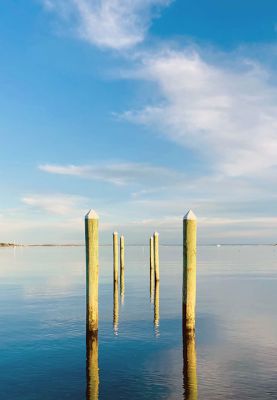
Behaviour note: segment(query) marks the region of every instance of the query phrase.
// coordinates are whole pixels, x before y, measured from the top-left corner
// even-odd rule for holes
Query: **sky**
[[[0,183],[0,242],[37,243],[84,243],[84,216],[91,207],[99,213],[101,243],[111,243],[113,230],[124,234],[126,243],[146,243],[154,230],[159,231],[161,243],[180,244],[182,240],[182,218],[190,208],[198,217],[198,240],[200,244],[228,243],[277,243],[277,194],[276,183],[277,155],[277,0],[2,0],[0,4],[1,23],[0,28]]]

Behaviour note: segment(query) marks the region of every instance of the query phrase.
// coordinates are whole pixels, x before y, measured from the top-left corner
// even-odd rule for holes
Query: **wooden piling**
[[[155,280],[156,282],[159,281],[160,277],[159,270],[159,235],[156,231],[153,236],[154,240],[154,260],[155,276]]]
[[[149,245],[150,257],[150,300],[152,304],[154,297],[154,282],[155,278],[154,273],[154,253],[153,236],[151,236]]]
[[[123,299],[125,290],[124,272],[125,268],[125,246],[124,237],[125,236],[121,235],[120,240],[120,293],[121,299]]]
[[[190,331],[194,332],[195,328],[195,316],[196,294],[196,247],[197,225],[197,221],[196,217],[191,210],[185,215],[183,222],[183,330]]]
[[[85,218],[85,230],[86,252],[86,320],[87,332],[98,332],[98,272],[99,268],[98,261],[99,254],[98,245],[98,232],[99,218],[97,214],[91,209]]]
[[[154,269],[154,252],[153,239],[154,241],[153,236],[150,237],[150,243],[149,241],[150,247],[150,271]]]
[[[114,282],[118,283],[118,234],[119,233],[115,232],[113,234],[113,276]]]
[[[98,400],[99,396],[99,378],[98,355],[98,333],[92,334],[87,332],[86,343],[86,350],[87,348],[86,357],[86,375],[87,379],[86,400]]]

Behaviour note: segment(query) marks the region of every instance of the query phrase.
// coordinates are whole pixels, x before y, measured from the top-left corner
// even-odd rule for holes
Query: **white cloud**
[[[42,171],[54,174],[65,175],[86,177],[90,173],[91,167],[87,166],[66,165],[43,164],[38,167]]]
[[[65,19],[69,19],[70,23],[74,22],[79,37],[96,46],[117,49],[124,49],[129,48],[143,41],[150,24],[153,14],[158,8],[169,4],[170,0],[42,0],[46,8],[50,11],[56,12]]]
[[[70,175],[95,180],[103,181],[118,185],[125,185],[124,189],[125,197],[113,201],[110,215],[102,215],[101,222],[101,230],[107,233],[116,230],[127,232],[133,242],[144,242],[149,232],[156,229],[160,231],[164,242],[173,243],[180,243],[181,233],[182,217],[188,209],[193,208],[198,218],[199,224],[199,237],[200,243],[222,242],[242,243],[247,242],[270,242],[274,241],[277,220],[274,216],[275,212],[274,206],[276,198],[276,192],[274,182],[270,179],[259,181],[238,177],[210,176],[197,178],[184,175],[174,170],[144,164],[128,163],[111,164],[107,162],[102,166],[45,165],[39,167],[45,172]],[[93,207],[102,207],[107,199],[103,198],[100,202],[94,203]],[[122,186],[118,186],[121,194],[122,194]]]
[[[33,208],[48,212],[48,213],[57,215],[66,216],[71,216],[76,213],[76,209],[78,210],[81,216],[84,209],[83,204],[86,199],[79,196],[55,194],[49,195],[39,195],[35,194],[35,195],[26,196],[21,199],[23,203]]]
[[[105,182],[120,186],[125,185],[138,185],[155,187],[164,185],[168,186],[173,185],[184,180],[185,176],[177,171],[168,168],[142,163],[124,163],[109,163],[98,165],[87,165],[83,166],[69,165],[54,165],[50,164],[40,165],[39,169],[45,172],[61,175],[76,176],[88,179]]]
[[[122,115],[125,119],[149,126],[163,132],[165,136],[183,146],[199,153],[212,165],[217,173],[229,176],[240,176],[263,175],[265,171],[274,175],[277,164],[277,88],[271,81],[271,75],[266,69],[256,63],[245,60],[238,62],[227,67],[205,61],[196,51],[173,51],[167,50],[158,54],[148,54],[143,58],[139,67],[131,73],[132,77],[154,83],[155,89],[160,95],[160,102],[137,111],[129,110]]]

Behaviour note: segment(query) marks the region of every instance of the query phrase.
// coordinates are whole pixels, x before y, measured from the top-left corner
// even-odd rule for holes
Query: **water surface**
[[[85,259],[84,248],[9,248],[0,250],[0,372],[0,386],[3,399],[10,400],[91,399],[184,399],[188,400],[247,399],[277,399],[277,248],[269,246],[246,246],[198,247],[197,296],[197,318],[196,341],[183,341],[181,318],[182,270],[182,247],[160,246],[160,285],[155,297],[156,307],[150,300],[148,246],[126,247],[125,266],[125,293],[123,299],[118,292],[118,302],[114,301],[112,275],[112,247],[100,247],[99,329],[98,342],[86,342],[85,325]]]

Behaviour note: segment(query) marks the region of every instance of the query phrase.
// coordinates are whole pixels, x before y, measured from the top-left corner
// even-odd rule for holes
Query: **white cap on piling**
[[[115,231],[114,230],[113,235],[118,235],[118,233],[119,232]]]
[[[197,220],[197,218],[195,214],[194,214],[192,210],[188,210],[190,211],[184,216],[184,220]]]
[[[158,232],[154,232],[153,236],[159,236],[159,233]]]
[[[85,219],[99,219],[99,217],[97,213],[93,210],[92,209],[86,214]]]

